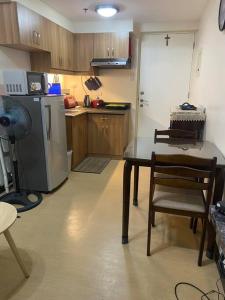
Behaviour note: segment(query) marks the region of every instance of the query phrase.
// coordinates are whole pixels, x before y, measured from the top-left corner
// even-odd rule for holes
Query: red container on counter
[[[96,100],[92,100],[91,103],[91,107],[94,108],[100,108],[104,107],[104,101],[100,99],[94,99]]]
[[[76,108],[74,107],[78,106],[78,104],[74,97],[69,95],[67,96],[65,96],[64,99],[64,103],[65,109]]]

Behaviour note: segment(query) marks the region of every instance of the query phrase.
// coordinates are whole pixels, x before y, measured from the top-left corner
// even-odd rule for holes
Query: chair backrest
[[[179,139],[177,138],[186,139],[190,139],[197,140],[197,131],[185,130],[173,129],[163,130],[159,130],[155,129],[155,139],[156,139],[163,136],[169,138],[174,138]]]
[[[152,155],[150,191],[150,198],[153,199],[154,189],[154,185],[161,185],[170,187],[174,187],[184,189],[207,191],[206,204],[208,206],[210,205],[216,168],[216,158],[208,159],[200,158],[192,156],[184,155],[158,155],[153,152]],[[163,176],[160,176],[161,173]],[[168,177],[164,176],[168,175]]]

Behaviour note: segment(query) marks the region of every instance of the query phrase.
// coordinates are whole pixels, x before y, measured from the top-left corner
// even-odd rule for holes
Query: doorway
[[[165,129],[169,127],[170,121],[170,109],[189,100],[189,94],[194,44],[194,33],[173,33],[169,34],[165,33],[153,34],[147,33],[142,35],[141,48],[140,77],[138,112],[138,129],[137,133],[138,137],[147,137],[153,135],[154,129]]]

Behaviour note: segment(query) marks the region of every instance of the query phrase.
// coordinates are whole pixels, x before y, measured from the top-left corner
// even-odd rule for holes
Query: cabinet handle
[[[114,52],[115,52],[113,47],[112,50],[112,56],[114,59]]]
[[[37,34],[38,38],[38,45],[40,45],[41,34],[39,33]]]
[[[33,44],[37,44],[37,41],[38,35],[36,31],[33,31]]]
[[[108,47],[107,52],[109,58],[110,56],[110,49]]]

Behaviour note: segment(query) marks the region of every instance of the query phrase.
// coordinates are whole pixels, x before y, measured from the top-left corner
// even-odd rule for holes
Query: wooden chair
[[[163,136],[167,138],[168,139],[183,139],[187,140],[188,139],[192,140],[197,140],[197,131],[183,130],[176,129],[160,130],[155,129],[155,133],[154,137],[156,141],[158,137],[159,138]]]
[[[151,231],[154,220],[155,212],[165,213],[191,217],[196,218],[202,218],[203,222],[203,226],[198,261],[198,265],[202,266],[202,258],[204,247],[205,237],[208,219],[209,206],[211,202],[216,166],[216,157],[210,160],[191,156],[181,155],[158,155],[153,152],[152,155],[152,160],[150,184],[149,206],[148,229],[147,251],[147,255],[150,256],[150,251]],[[197,181],[191,178],[198,178],[201,180]],[[204,195],[204,191],[206,191],[206,196]]]
[[[186,142],[193,144],[195,144],[198,138],[198,132],[193,130],[183,130],[177,129],[159,130],[155,129],[155,133],[154,137],[155,143],[159,142],[161,143],[176,144],[183,144]],[[190,230],[191,228],[194,234],[197,232],[197,228],[198,220],[197,218],[191,218],[190,223]]]
[[[15,257],[25,277],[28,279],[29,275],[22,261],[17,248],[11,235],[9,231],[9,229],[14,223],[17,217],[17,211],[15,207],[9,204],[2,202],[0,202],[0,234],[2,234],[3,233]]]

